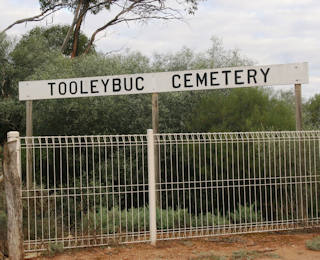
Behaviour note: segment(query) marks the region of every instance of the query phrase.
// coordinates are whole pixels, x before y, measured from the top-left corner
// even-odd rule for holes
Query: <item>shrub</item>
[[[311,250],[320,251],[320,236],[316,236],[318,237],[314,237],[313,239],[306,241],[306,247]]]
[[[236,210],[232,213],[230,215],[233,223],[251,223],[264,221],[262,220],[260,211],[255,212],[255,204],[253,204],[251,205],[241,206]]]
[[[64,250],[64,248],[63,243],[59,242],[61,243],[57,242],[59,243],[49,243],[48,248],[48,252],[49,256],[52,256],[56,254],[62,253]]]
[[[149,207],[132,208],[128,210],[120,210],[117,206],[110,209],[104,207],[95,212],[90,211],[84,218],[84,226],[88,228],[88,233],[95,231],[100,231],[102,227],[102,232],[111,234],[120,232],[133,232],[149,230]],[[178,228],[187,228],[199,226],[212,226],[216,225],[229,224],[227,220],[218,214],[217,216],[210,213],[196,216],[190,214],[187,209],[175,209],[169,208],[166,210],[162,210],[157,207],[156,218],[157,228],[159,229],[168,230]]]

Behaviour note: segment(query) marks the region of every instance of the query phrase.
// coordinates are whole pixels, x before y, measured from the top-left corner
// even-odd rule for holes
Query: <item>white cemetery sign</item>
[[[285,85],[308,83],[308,63],[293,63],[291,64],[270,65],[256,66],[248,66],[224,68],[218,68],[202,70],[195,70],[171,72],[145,73],[141,74],[121,75],[103,76],[79,78],[32,81],[27,81],[19,82],[19,100],[34,100],[87,97],[117,95],[138,94],[199,90],[210,90],[228,88],[236,88],[262,86]]]

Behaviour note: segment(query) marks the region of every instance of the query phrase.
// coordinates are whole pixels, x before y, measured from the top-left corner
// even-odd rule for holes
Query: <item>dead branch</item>
[[[123,9],[120,12],[105,24],[96,30],[92,34],[89,42],[83,54],[87,54],[90,50],[95,40],[97,34],[102,31],[113,25],[115,25],[123,22],[140,21],[144,21],[150,19],[159,19],[166,20],[177,19],[181,19],[180,14],[177,10],[165,7],[165,5],[160,1],[151,0],[147,1],[143,0],[137,0],[133,1],[129,1],[132,3],[126,8],[127,0],[123,7],[118,4],[120,3],[113,3]],[[133,17],[124,17],[129,13],[133,14]],[[156,5],[156,3],[160,5]]]

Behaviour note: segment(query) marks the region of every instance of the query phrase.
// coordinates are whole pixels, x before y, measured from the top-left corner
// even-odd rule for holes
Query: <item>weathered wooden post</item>
[[[301,131],[302,129],[302,105],[301,88],[301,84],[295,84],[295,94],[296,112],[296,129],[297,131]]]
[[[13,131],[8,133],[7,138],[8,136],[7,142],[8,141],[4,148],[4,171],[5,187],[7,207],[7,236],[9,259],[15,260],[19,260],[24,258],[23,242],[22,221],[22,211],[21,188],[21,172],[20,151],[20,147],[19,132]]]
[[[28,190],[29,189],[31,189],[32,185],[32,176],[33,164],[32,155],[33,157],[32,150],[32,141],[28,139],[26,140],[27,148],[27,155],[26,153],[27,159],[27,171],[26,178],[27,178],[26,182]],[[32,137],[33,133],[32,112],[32,102],[33,101],[30,100],[26,101],[26,137]]]
[[[159,116],[158,97],[158,93],[153,93],[152,96],[152,124],[153,134],[157,134],[159,130]],[[156,186],[156,190],[158,190],[156,193],[156,203],[157,207],[160,207],[160,197],[161,195],[159,189],[159,185],[156,183],[160,183],[159,176],[159,147],[155,142],[154,144],[154,161]]]
[[[29,100],[27,101],[26,102],[26,136],[31,136],[33,135],[33,131],[32,116],[32,102],[33,101]]]

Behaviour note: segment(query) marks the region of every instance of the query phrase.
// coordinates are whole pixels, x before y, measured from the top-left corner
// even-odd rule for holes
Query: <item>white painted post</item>
[[[151,244],[155,246],[156,244],[157,227],[156,224],[156,190],[155,169],[154,147],[154,137],[153,130],[148,128],[147,133],[147,140],[148,162],[148,176],[149,198],[149,218],[150,236]]]
[[[7,133],[7,139],[8,143],[5,144],[4,157],[4,169],[5,187],[7,206],[7,228],[8,226],[7,235],[8,247],[9,259],[16,260],[24,259],[23,243],[22,222],[22,211],[21,188],[21,170],[20,151],[20,147],[19,132],[15,131]]]
[[[20,141],[19,136],[20,136],[18,131],[11,131],[7,133],[7,142],[10,143],[15,141],[16,143],[16,151],[17,159],[16,157],[17,163],[17,169],[19,178],[21,179],[21,165],[20,148]]]
[[[152,96],[152,124],[153,134],[157,134],[159,130],[159,114],[158,97],[158,93],[153,93]],[[158,146],[156,145],[154,145],[154,149],[155,169],[155,175],[156,185],[156,189],[159,190],[157,183],[159,180],[159,155]],[[160,205],[160,194],[159,192],[160,191],[156,192],[156,206],[159,207]]]

